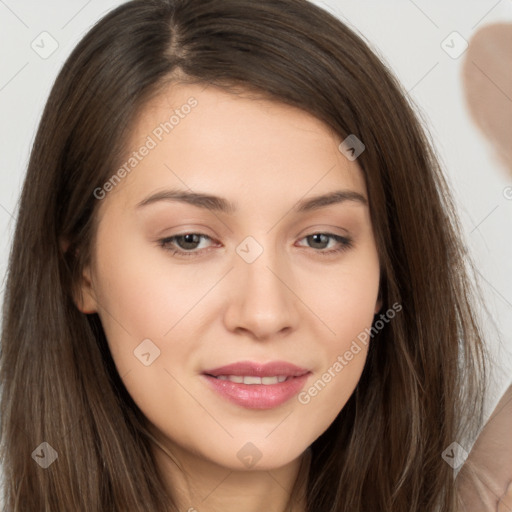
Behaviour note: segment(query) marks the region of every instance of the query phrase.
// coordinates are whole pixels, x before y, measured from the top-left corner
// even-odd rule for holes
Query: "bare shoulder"
[[[458,491],[462,504],[461,512],[507,512],[512,511],[512,384],[500,400],[476,441],[466,461],[457,476],[456,483]]]

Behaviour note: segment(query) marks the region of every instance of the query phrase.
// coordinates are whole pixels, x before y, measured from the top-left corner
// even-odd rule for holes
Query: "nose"
[[[294,291],[293,275],[283,256],[278,258],[275,251],[266,248],[261,255],[250,264],[235,254],[235,269],[231,274],[232,284],[224,317],[224,321],[226,328],[233,332],[248,334],[255,339],[262,340],[289,333],[296,329],[300,318],[300,312],[298,308],[300,301]]]

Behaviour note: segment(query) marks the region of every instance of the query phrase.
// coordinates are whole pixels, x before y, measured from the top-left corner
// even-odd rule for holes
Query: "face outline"
[[[313,116],[284,104],[232,95],[213,87],[174,84],[145,107],[129,143],[134,152],[152,139],[155,144],[126,176],[100,199],[97,231],[91,264],[84,271],[78,307],[85,313],[98,312],[116,367],[130,395],[149,421],[154,432],[180,460],[200,460],[238,472],[256,467],[265,470],[282,467],[297,459],[330,425],[356,388],[366,360],[366,346],[307,404],[299,402],[297,394],[278,407],[263,409],[241,407],[212,390],[202,372],[239,361],[286,361],[310,371],[300,391],[308,390],[348,349],[359,333],[370,327],[378,309],[379,262],[367,204],[349,200],[302,212],[293,211],[296,202],[340,190],[351,190],[368,199],[362,173],[356,161],[349,161],[338,149],[341,140]],[[215,195],[236,203],[237,213],[227,213],[176,201],[162,200],[140,205],[149,196],[170,189]],[[173,110],[190,103],[190,98],[197,100],[194,109],[180,109],[179,120],[169,133],[156,129],[171,116]],[[186,233],[205,235],[193,242],[176,239],[163,248],[161,240]],[[194,251],[196,256],[173,255],[169,248]],[[249,468],[242,456],[248,452],[259,460]],[[337,235],[340,239],[310,236],[321,233]],[[338,247],[341,251],[327,255],[319,254]],[[338,241],[351,239],[351,248]],[[247,261],[264,249],[252,262]]]

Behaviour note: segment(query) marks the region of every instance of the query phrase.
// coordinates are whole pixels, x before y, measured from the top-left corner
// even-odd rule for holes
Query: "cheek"
[[[203,276],[203,282],[178,266],[165,265],[167,254],[139,241],[128,243],[129,237],[113,233],[99,247],[97,256],[96,281],[96,291],[101,308],[100,315],[110,351],[118,372],[130,396],[150,421],[167,427],[180,422],[176,417],[171,421],[172,411],[185,411],[190,408],[190,397],[182,386],[187,362],[199,345],[200,337],[191,332],[188,311],[191,319],[195,311],[191,311],[211,285],[208,281],[208,276]],[[181,436],[187,433],[179,431]],[[214,282],[214,276],[209,279]]]
[[[380,272],[378,258],[376,251],[373,247],[371,249],[347,255],[346,259],[338,266],[327,267],[321,273],[317,271],[301,276],[299,281],[301,285],[300,289],[304,300],[317,315],[324,325],[323,345],[333,356],[333,352],[346,350],[354,338],[372,324],[378,297]]]
[[[141,240],[135,240],[126,233],[110,229],[100,234],[96,258],[95,287],[102,324],[114,362],[121,377],[129,374],[127,386],[135,381],[137,374],[144,383],[143,387],[149,398],[153,388],[158,389],[156,373],[148,370],[178,367],[194,348],[196,341],[190,344],[191,335],[187,340],[183,339],[190,327],[188,320],[192,317],[194,307],[216,279],[215,275],[194,276],[190,271],[185,271],[183,266],[167,264],[167,253]],[[172,360],[168,360],[168,345],[172,338]],[[143,365],[154,360],[149,367]]]
[[[322,279],[311,280],[310,286],[304,286],[303,290],[311,290],[306,299],[321,320],[324,326],[317,348],[322,354],[322,365],[317,370],[313,378],[298,397],[299,402],[318,418],[318,429],[320,433],[331,423],[349,399],[359,380],[365,364],[371,337],[371,331],[379,289],[379,269],[378,258],[375,251],[371,250],[347,260],[347,264],[343,268],[327,272]],[[324,286],[320,294],[318,289],[320,283]],[[313,282],[317,284],[316,288],[312,286]]]
[[[113,233],[110,237],[105,236],[98,251],[95,289],[100,305],[104,310],[105,325],[115,328],[114,324],[136,337],[162,337],[185,316],[192,306],[199,301],[209,284],[206,272],[195,273],[182,266],[172,264],[170,258],[163,249],[158,248],[144,240],[136,239],[128,233],[124,236],[119,233]]]

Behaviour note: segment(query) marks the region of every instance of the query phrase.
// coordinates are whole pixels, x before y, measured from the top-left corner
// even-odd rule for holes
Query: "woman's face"
[[[280,467],[296,459],[331,424],[357,386],[369,347],[356,339],[370,325],[378,308],[379,263],[369,213],[366,190],[361,169],[338,149],[341,139],[313,116],[284,104],[232,95],[212,87],[175,85],[153,100],[140,117],[130,141],[131,154],[126,155],[126,166],[101,189],[97,189],[99,224],[91,265],[84,271],[82,311],[99,313],[119,375],[153,430],[179,458],[191,457],[231,469]]]

